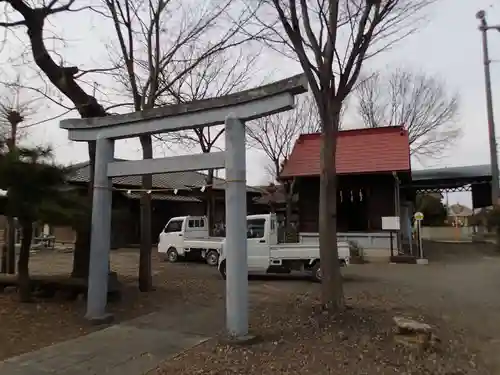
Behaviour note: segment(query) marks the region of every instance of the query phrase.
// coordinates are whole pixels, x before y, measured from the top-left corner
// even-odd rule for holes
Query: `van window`
[[[275,220],[273,219],[272,218],[270,223],[271,229],[270,227],[271,231],[274,231],[275,229]]]
[[[189,220],[188,223],[188,227],[191,228],[195,227],[195,221],[193,220]]]
[[[182,225],[183,221],[181,220],[176,220],[169,222],[165,229],[165,233],[174,232],[181,232],[182,230]]]
[[[265,219],[249,219],[251,220],[247,220],[247,238],[263,238],[265,233]]]

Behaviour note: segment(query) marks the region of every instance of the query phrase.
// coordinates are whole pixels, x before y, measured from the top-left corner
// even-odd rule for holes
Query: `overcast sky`
[[[436,75],[445,80],[451,90],[457,90],[461,96],[460,120],[464,135],[449,152],[447,156],[438,160],[425,160],[425,167],[442,167],[489,163],[488,142],[484,87],[484,79],[481,50],[481,38],[475,13],[480,9],[486,9],[489,24],[500,24],[500,0],[441,0],[432,10],[428,23],[424,29],[377,58],[367,62],[365,68],[369,70],[404,65]],[[82,15],[75,15],[71,18],[65,17],[56,25],[70,41],[63,52],[64,57],[74,62],[84,61],[88,67],[107,55],[103,47],[109,33],[95,17],[83,20]],[[73,163],[88,159],[86,145],[68,142],[66,132],[59,129],[57,120],[30,129],[30,140],[35,143],[49,143],[54,146],[57,158],[61,163]],[[500,123],[500,33],[491,31],[489,35],[491,59],[499,61],[491,63],[494,102],[498,120]],[[261,184],[270,180],[264,175],[265,156],[255,151],[249,151],[248,160],[248,178],[250,184]],[[299,72],[296,64],[285,64],[274,54],[269,53],[262,56],[263,67],[273,66],[280,71],[275,75],[281,77]],[[116,153],[118,157],[134,159],[141,156],[138,142],[134,140],[119,142]],[[458,201],[465,203],[471,202],[467,194],[451,194],[450,203]],[[37,117],[49,116],[57,113],[55,108],[39,110]],[[413,168],[422,168],[417,162],[413,162]],[[4,50],[2,54],[4,62],[8,51]],[[350,128],[360,124],[349,124]]]

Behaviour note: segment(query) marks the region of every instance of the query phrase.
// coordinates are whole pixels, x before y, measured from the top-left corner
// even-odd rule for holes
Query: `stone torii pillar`
[[[111,316],[106,313],[111,225],[112,177],[149,175],[163,173],[226,168],[226,196],[226,297],[227,331],[230,336],[242,340],[248,333],[248,279],[246,221],[246,171],[245,148],[245,122],[294,108],[294,96],[307,91],[307,82],[303,74],[267,85],[222,97],[178,105],[154,108],[145,111],[99,118],[62,120],[60,127],[69,130],[69,139],[76,141],[97,141],[94,182],[94,193],[92,217],[90,267],[86,318],[92,321],[109,321]],[[145,134],[155,134],[218,125],[225,124],[226,150],[221,152],[132,161],[114,161],[114,140],[136,137]]]
[[[87,309],[86,318],[92,321],[100,321],[105,322],[112,319],[112,315],[105,312],[105,308],[107,301],[109,270],[109,256],[111,233],[112,195],[112,180],[108,175],[108,164],[114,161],[114,140],[106,138],[98,138],[96,141],[96,152],[92,209],[91,230],[91,249],[89,269]]]
[[[247,231],[246,215],[247,217],[246,185],[245,124],[231,114],[226,120],[226,165],[226,184],[225,199],[226,221],[226,250],[226,271],[226,283],[227,329],[230,336],[244,338],[248,333],[248,284],[247,241],[246,235]]]

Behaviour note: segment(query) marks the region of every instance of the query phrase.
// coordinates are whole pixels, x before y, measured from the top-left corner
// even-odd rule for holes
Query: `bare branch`
[[[83,117],[100,116],[106,116],[104,109],[100,106],[95,98],[87,94],[75,81],[75,76],[78,72],[78,68],[73,66],[65,66],[54,61],[53,54],[48,51],[46,44],[46,39],[44,39],[44,26],[49,16],[66,11],[73,10],[72,6],[76,0],[69,0],[64,3],[53,0],[46,4],[42,2],[42,6],[37,7],[29,2],[18,0],[5,0],[8,12],[8,17],[15,15],[21,19],[13,22],[23,22],[27,29],[27,35],[29,39],[29,47],[35,63],[44,73],[53,85],[74,104],[76,108]]]
[[[291,153],[294,144],[297,138],[301,133],[316,132],[319,128],[319,118],[314,100],[309,95],[304,95],[298,99],[298,103],[292,111],[277,114],[259,119],[248,124],[247,129],[247,133],[251,147],[261,149],[269,159],[271,174],[276,181],[279,177],[282,163],[284,163]]]
[[[441,157],[462,133],[458,123],[459,111],[459,94],[448,93],[445,84],[436,78],[422,73],[417,73],[401,68],[385,74],[375,74],[369,79],[364,80],[356,89],[355,94],[357,101],[357,111],[365,126],[370,127],[393,126],[404,126],[409,132],[411,152],[414,157]]]
[[[78,73],[74,75],[74,78],[77,79],[81,78],[85,75],[91,73],[98,73],[103,74],[115,71],[119,69],[121,67],[114,66],[116,67],[104,68],[97,68],[91,69],[81,70],[80,69]]]
[[[28,90],[24,89],[20,83],[20,79],[18,77],[16,81],[4,86],[0,98],[0,142],[2,140],[8,144],[15,145],[20,140],[26,136],[25,131],[29,128],[55,119],[64,115],[69,111],[41,120],[35,120],[36,115],[38,115],[42,106],[38,98],[34,98],[26,94]]]
[[[21,26],[25,26],[26,24],[26,22],[24,21],[18,21],[14,22],[0,22],[0,27],[5,27],[5,28]]]
[[[221,51],[217,54],[208,57],[201,62],[196,67],[185,74],[183,80],[178,80],[171,88],[169,92],[174,103],[181,103],[213,97],[220,97],[247,88],[255,73],[254,67],[259,53],[247,53],[241,49],[233,54],[226,50]],[[177,132],[159,136],[158,140],[175,144],[189,150],[199,147],[202,152],[211,152],[214,148],[218,148],[217,144],[224,132],[224,127],[208,127],[190,131]],[[190,55],[185,55],[184,59],[190,63]],[[179,64],[179,70],[185,69],[183,64]]]

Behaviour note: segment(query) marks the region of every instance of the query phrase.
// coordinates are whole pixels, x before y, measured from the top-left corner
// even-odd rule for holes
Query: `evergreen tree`
[[[21,247],[18,260],[18,278],[20,298],[22,302],[30,301],[30,286],[28,265],[33,231],[33,223],[37,221],[51,221],[56,220],[62,222],[71,219],[75,212],[74,200],[74,195],[68,190],[65,182],[68,169],[54,164],[52,151],[50,148],[38,147],[31,148],[17,147],[13,150],[9,150],[5,142],[0,142],[0,188],[8,192],[5,198],[5,214],[18,218],[22,233]]]

